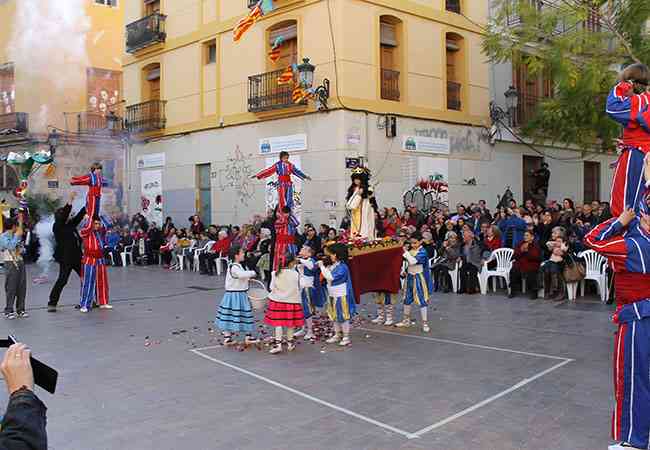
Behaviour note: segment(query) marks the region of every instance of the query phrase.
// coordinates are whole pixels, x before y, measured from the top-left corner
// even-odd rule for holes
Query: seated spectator
[[[327,235],[327,242],[338,242],[339,237],[337,232],[336,229],[333,228],[329,228]]]
[[[171,227],[165,238],[165,243],[161,246],[159,251],[165,268],[170,268],[172,264],[172,252],[176,247],[178,240],[176,229],[173,227]]]
[[[30,360],[30,351],[24,344],[18,343],[11,346],[6,352],[0,365],[0,369],[9,393],[9,400],[6,411],[2,419],[0,434],[0,449],[7,450],[44,450],[48,449],[46,426],[46,407],[34,393],[34,376]]]
[[[499,248],[503,247],[501,239],[501,232],[499,228],[495,225],[488,226],[485,238],[483,241],[483,244],[486,250],[490,252],[490,253]]]
[[[219,238],[208,251],[199,255],[199,261],[200,273],[206,275],[214,275],[214,271],[213,268],[215,264],[215,260],[220,257],[227,255],[231,247],[232,242],[226,230],[221,230],[218,234]]]
[[[321,242],[323,242],[327,240],[328,236],[327,237],[330,227],[326,224],[321,224],[319,228],[320,228],[319,235]]]
[[[108,255],[112,255],[112,260],[115,266],[121,266],[121,260],[118,249],[121,237],[119,232],[114,228],[110,228],[107,232],[105,239],[104,255],[107,261],[111,261],[111,257]]]
[[[160,248],[164,243],[163,235],[160,229],[155,222],[152,222],[150,227],[147,233],[146,244],[147,262],[152,265],[160,253],[159,252]]]
[[[482,259],[482,251],[480,246],[476,240],[472,231],[466,228],[463,233],[463,242],[461,248],[461,252],[462,264],[460,270],[460,293],[475,294],[479,292],[478,277],[478,273],[481,269]]]
[[[455,215],[451,217],[451,221],[458,223],[459,219],[465,220],[469,220],[469,216],[466,212],[466,210],[463,204],[458,204],[457,207],[457,211]]]
[[[449,271],[454,270],[457,262],[461,255],[460,244],[457,234],[451,230],[447,239],[443,241],[441,251],[441,258],[434,264],[433,269],[435,280],[435,285],[437,289],[441,289],[446,293],[451,292],[452,288],[451,279],[449,275]]]
[[[133,239],[129,232],[127,228],[124,228],[121,233],[121,237],[117,246],[117,253],[115,259],[120,259],[120,266],[121,264],[121,253],[125,252],[128,247],[133,245]]]
[[[397,234],[397,230],[401,227],[402,224],[396,209],[394,208],[389,208],[386,217],[384,221],[383,226],[385,236],[393,237]]]
[[[472,211],[472,215],[468,222],[470,225],[472,232],[478,237],[481,231],[482,216],[480,208],[476,207],[471,210]]]
[[[534,240],[534,234],[530,231],[525,231],[523,240],[516,248],[514,252],[514,262],[510,274],[510,291],[509,298],[514,298],[518,293],[522,291],[522,280],[525,280],[527,289],[532,300],[537,299],[537,278],[541,261],[541,250]]]
[[[402,220],[402,224],[409,226],[412,226],[417,228],[418,224],[417,218],[412,216],[411,211],[407,210],[406,210],[403,215]]]
[[[433,234],[429,231],[424,231],[420,234],[422,234],[422,245],[425,249],[427,253],[429,259],[436,257],[436,243],[433,239]]]
[[[244,225],[241,232],[242,236],[241,248],[243,249],[245,253],[249,253],[253,252],[256,246],[259,239],[257,235],[255,234],[254,229],[251,225]]]
[[[133,248],[133,264],[143,264],[146,257],[146,247],[145,243],[146,239],[146,234],[140,226],[136,230],[131,233],[132,238],[134,247]]]

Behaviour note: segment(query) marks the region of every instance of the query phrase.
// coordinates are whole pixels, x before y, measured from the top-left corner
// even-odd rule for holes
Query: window
[[[381,98],[385,100],[400,101],[400,75],[401,49],[400,45],[401,37],[402,23],[398,18],[391,16],[382,16],[380,19],[380,70]]]
[[[142,101],[160,100],[160,81],[161,71],[160,64],[155,63],[147,66],[143,69],[142,99]]]
[[[14,67],[12,63],[7,63],[9,64],[0,65],[0,115],[5,114],[9,114],[15,112],[15,80]]]
[[[0,162],[0,191],[11,191],[15,190],[18,186],[18,181],[16,173],[6,162]]]
[[[446,51],[447,99],[447,109],[460,111],[462,108],[463,83],[465,70],[464,65],[463,37],[454,33],[446,33]]]
[[[95,3],[111,7],[117,7],[117,1],[119,0],[95,0]]]
[[[445,0],[445,8],[446,10],[454,13],[461,14],[461,0]]]
[[[159,13],[161,9],[161,1],[159,0],[144,0],[144,15],[147,16],[151,15],[155,13]]]
[[[270,28],[267,33],[268,39],[267,53],[279,42],[277,49],[280,53],[274,63],[269,57],[265,58],[267,62],[267,68],[269,71],[274,70],[282,70],[298,62],[298,35],[297,22],[293,20],[280,23]]]
[[[584,162],[583,198],[584,202],[600,201],[600,162]]]
[[[528,67],[525,63],[525,57],[522,63],[513,66],[513,85],[519,95],[517,110],[514,119],[514,126],[522,126],[535,116],[539,104],[543,99],[553,97],[553,82],[550,75],[533,75],[529,73]]]
[[[204,43],[205,59],[205,64],[211,64],[216,63],[216,42],[212,41],[205,44]]]

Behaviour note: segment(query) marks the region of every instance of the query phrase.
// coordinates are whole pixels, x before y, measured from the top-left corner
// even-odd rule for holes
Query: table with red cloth
[[[376,241],[368,243],[360,247],[350,245],[349,250],[350,259],[348,264],[350,270],[356,303],[360,303],[361,294],[373,292],[385,292],[397,294],[401,287],[400,278],[404,249],[400,243]]]

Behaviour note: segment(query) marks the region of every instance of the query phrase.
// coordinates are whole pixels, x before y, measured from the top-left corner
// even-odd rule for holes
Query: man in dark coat
[[[75,271],[81,277],[81,260],[82,256],[81,245],[81,239],[77,229],[86,214],[85,206],[74,217],[69,218],[75,196],[74,191],[70,198],[70,202],[55,212],[55,221],[53,227],[53,232],[55,240],[55,245],[54,258],[59,264],[59,274],[50,294],[50,298],[48,304],[48,312],[55,312],[60,298],[61,293],[68,281],[71,271]]]

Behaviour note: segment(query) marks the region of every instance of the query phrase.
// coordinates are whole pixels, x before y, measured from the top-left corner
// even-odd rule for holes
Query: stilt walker
[[[278,182],[278,203],[280,211],[285,207],[292,209],[294,204],[293,195],[294,191],[291,176],[295,176],[303,180],[312,180],[309,176],[305,174],[293,164],[289,162],[289,153],[284,151],[279,154],[279,161],[255,175],[251,178],[263,179],[277,174]]]
[[[83,242],[82,273],[82,283],[80,307],[80,312],[87,313],[92,306],[93,300],[95,300],[101,309],[113,309],[108,303],[109,290],[107,272],[103,254],[105,239],[106,228],[99,218],[95,217],[94,219],[89,219],[87,223],[80,232]]]
[[[633,64],[622,71],[619,82],[614,88],[607,99],[607,113],[615,120],[624,126],[623,140],[612,183],[611,202],[612,215],[619,216],[596,227],[584,239],[591,248],[607,257],[610,265],[616,274],[614,278],[617,308],[613,321],[618,324],[613,362],[614,372],[614,392],[615,404],[612,423],[612,438],[619,443],[609,446],[610,450],[649,449],[650,443],[650,329],[650,218],[647,214],[647,199],[650,174],[648,155],[650,151],[650,94],[647,89],[650,82],[650,69],[642,64]]]
[[[277,271],[279,267],[284,265],[284,257],[288,254],[295,256],[297,253],[295,242],[295,235],[298,225],[298,220],[293,216],[288,206],[283,208],[278,208],[275,215],[275,221],[274,225],[275,231],[275,243],[274,248],[272,270]]]
[[[73,177],[70,183],[74,186],[88,186],[88,191],[86,201],[86,212],[90,218],[99,217],[101,202],[101,190],[104,181],[102,175],[102,165],[98,163],[94,163],[90,168],[90,171],[88,175]]]

